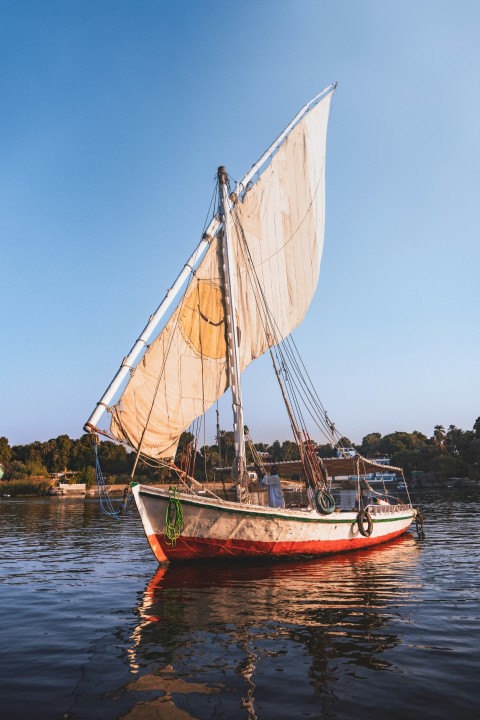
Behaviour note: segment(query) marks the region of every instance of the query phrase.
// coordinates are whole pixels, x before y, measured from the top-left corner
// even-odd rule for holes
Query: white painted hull
[[[353,550],[385,542],[406,532],[417,512],[409,505],[376,506],[370,509],[373,525],[371,535],[367,537],[361,534],[358,525],[356,512],[335,512],[330,515],[320,515],[316,510],[302,509],[280,509],[254,505],[240,505],[239,503],[178,493],[183,513],[183,523],[181,533],[175,543],[170,543],[165,536],[165,520],[169,494],[167,490],[133,483],[132,489],[148,541],[158,561],[192,560],[219,557],[251,557],[321,555]]]

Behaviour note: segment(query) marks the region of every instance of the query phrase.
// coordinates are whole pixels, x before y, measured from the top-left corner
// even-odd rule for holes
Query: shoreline
[[[36,479],[6,480],[0,481],[0,498],[23,497],[53,497],[99,498],[98,488],[95,486],[87,488],[85,492],[74,490],[61,495],[52,495],[49,491],[56,486],[50,480],[43,478],[34,478]],[[437,490],[472,489],[480,487],[480,481],[468,478],[454,478],[443,480],[430,478],[412,480],[408,484],[409,491],[415,493],[420,491]],[[113,497],[119,498],[123,495],[126,485],[125,483],[107,485],[108,494]],[[221,482],[211,482],[203,483],[203,486],[221,496],[224,496],[224,488]],[[355,483],[346,481],[342,483],[337,482],[333,484],[333,489],[355,490]],[[143,483],[155,487],[168,489],[172,483]],[[230,481],[224,485],[228,494],[235,492],[235,486]],[[387,490],[398,491],[397,483],[388,483]],[[284,492],[296,492],[292,489],[285,488]],[[294,484],[302,486],[300,482]]]

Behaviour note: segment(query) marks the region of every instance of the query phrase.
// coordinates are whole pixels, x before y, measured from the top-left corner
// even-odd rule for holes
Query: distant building
[[[51,473],[49,475],[51,479],[57,481],[57,485],[52,487],[50,490],[50,494],[55,495],[74,495],[76,494],[85,495],[86,491],[86,483],[73,483],[72,481],[78,473],[78,471],[69,471],[65,470],[61,472]]]
[[[50,478],[59,482],[73,478],[78,474],[78,471],[69,471],[65,470],[61,472],[49,473]]]

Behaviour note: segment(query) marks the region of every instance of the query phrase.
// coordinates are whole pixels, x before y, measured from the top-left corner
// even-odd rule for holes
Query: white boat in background
[[[324,192],[327,124],[334,83],[306,105],[234,189],[224,167],[218,168],[218,208],[199,244],[132,349],[84,428],[89,432],[106,436],[128,445],[136,454],[131,486],[151,549],[159,561],[222,557],[233,558],[279,556],[317,555],[348,551],[381,543],[405,533],[417,513],[410,503],[376,505],[362,496],[362,483],[368,487],[367,474],[390,471],[401,474],[402,470],[364,459],[347,446],[323,407],[290,335],[303,320],[317,287],[324,234]],[[305,507],[284,508],[278,473],[257,452],[245,426],[240,373],[268,350],[301,460],[295,462],[306,484]],[[225,499],[196,482],[186,463],[177,465],[174,460],[181,435],[230,388],[232,395],[235,459],[230,472],[237,491],[236,500]],[[132,480],[138,462],[143,461],[168,468],[178,476],[178,484],[170,490],[139,484]],[[331,491],[332,478],[345,475],[358,477],[358,497],[355,509],[337,509]],[[304,418],[311,416],[317,426],[338,450],[338,458],[319,458]],[[179,292],[179,301],[166,323],[160,324]],[[110,416],[109,429],[101,428],[99,422],[105,412]],[[266,507],[260,500],[268,486],[270,505]],[[283,463],[278,470],[293,469],[293,464]],[[97,459],[97,476],[102,477]]]

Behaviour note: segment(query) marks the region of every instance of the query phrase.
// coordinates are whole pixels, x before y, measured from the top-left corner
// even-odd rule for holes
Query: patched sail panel
[[[218,237],[212,243],[179,305],[163,330],[149,348],[137,366],[120,400],[114,407],[110,429],[116,438],[125,440],[135,448],[141,447],[142,453],[153,458],[174,457],[180,436],[195,418],[200,416],[225,392],[227,385],[226,340],[224,294],[221,267],[221,241]]]
[[[239,333],[241,370],[291,332],[302,320],[311,302],[318,280],[324,228],[324,177],[326,134],[331,93],[298,123],[281,146],[259,179],[232,210],[233,271],[236,300],[236,314]],[[120,400],[113,409],[111,427],[114,436],[127,442],[149,457],[161,458],[174,456],[181,433],[224,393],[228,385],[225,305],[221,232],[213,241],[174,313],[135,369]]]

